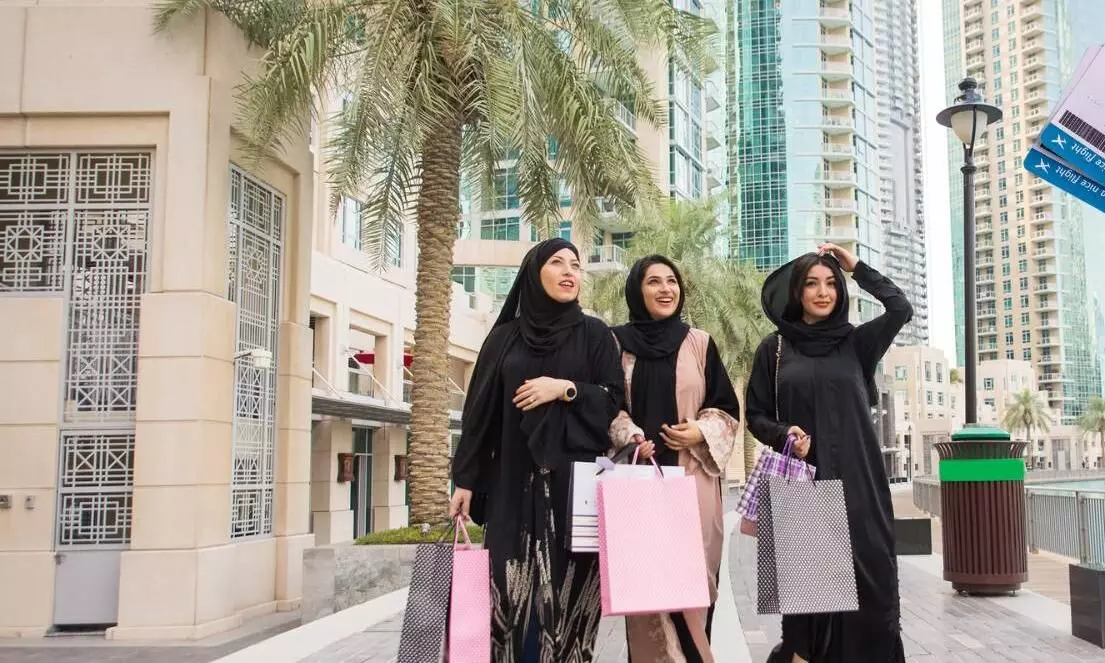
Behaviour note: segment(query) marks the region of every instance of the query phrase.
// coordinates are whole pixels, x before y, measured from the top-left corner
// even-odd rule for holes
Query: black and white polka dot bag
[[[438,663],[444,660],[450,604],[450,597],[453,571],[454,547],[444,542],[431,544],[420,544],[416,550],[400,641],[397,663]]]
[[[806,481],[802,482],[776,477],[765,477],[766,484],[761,484],[757,525],[758,559],[758,613],[763,614],[801,614],[851,612],[859,609],[852,547],[843,484],[840,480]]]

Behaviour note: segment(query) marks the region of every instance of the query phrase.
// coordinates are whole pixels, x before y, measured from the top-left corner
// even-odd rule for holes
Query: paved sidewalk
[[[1069,635],[1069,609],[1064,604],[1024,591],[1020,597],[999,599],[960,597],[939,576],[939,558],[920,558],[900,557],[899,571],[902,600],[902,623],[907,659],[911,663],[949,663],[986,661],[1055,663],[1100,662],[1105,660],[1105,652]],[[740,621],[754,661],[764,661],[780,637],[780,617],[756,615],[755,540],[736,534],[730,552],[730,564]],[[1066,630],[1055,629],[1066,619]]]
[[[302,663],[393,663],[396,659],[403,616],[402,613],[389,620],[331,645],[308,658],[303,659]],[[594,663],[622,663],[626,662],[623,621],[619,619],[604,619],[600,624],[600,633]]]

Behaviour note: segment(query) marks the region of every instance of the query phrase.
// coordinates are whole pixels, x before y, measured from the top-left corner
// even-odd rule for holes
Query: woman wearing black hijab
[[[525,257],[498,319],[486,340],[475,365],[464,410],[462,432],[453,463],[454,492],[449,511],[486,524],[485,542],[492,565],[492,650],[495,663],[591,661],[601,610],[597,556],[569,553],[566,541],[571,462],[592,460],[610,450],[609,426],[623,405],[623,376],[616,345],[608,327],[599,319],[584,315],[577,301],[582,274],[577,248],[563,239],[550,239],[535,246]]]
[[[714,342],[706,332],[689,327],[681,318],[686,292],[676,265],[663,256],[652,255],[635,262],[626,280],[625,295],[631,322],[613,329],[621,347],[629,409],[621,413],[611,427],[611,436],[618,447],[637,442],[645,459],[655,454],[660,465],[679,465],[696,480],[703,539],[706,554],[711,603],[716,601],[724,531],[720,478],[740,432],[738,399]],[[688,663],[713,663],[709,642],[713,609],[664,614],[630,616],[626,623],[630,662],[681,661]]]
[[[749,429],[757,439],[781,452],[789,434],[797,435],[796,452],[817,468],[817,478],[843,480],[860,605],[858,613],[783,616],[783,642],[771,659],[780,663],[904,663],[891,497],[871,413],[877,399],[874,377],[878,364],[902,327],[912,318],[912,307],[901,290],[885,277],[841,247],[825,243],[817,253],[805,254],[773,272],[764,283],[762,298],[763,310],[779,331],[763,340],[756,353],[747,391],[746,410]],[[848,293],[844,272],[853,272],[854,282],[884,305],[884,314],[855,328],[848,320]]]

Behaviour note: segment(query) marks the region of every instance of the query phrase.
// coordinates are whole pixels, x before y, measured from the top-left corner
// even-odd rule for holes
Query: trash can
[[[1024,481],[1026,470],[1023,456],[1027,443],[1011,441],[1009,434],[1001,429],[979,426],[969,426],[953,434],[952,441],[935,444],[940,458],[939,469],[941,495],[944,577],[960,594],[997,595],[1016,592],[1028,578]]]

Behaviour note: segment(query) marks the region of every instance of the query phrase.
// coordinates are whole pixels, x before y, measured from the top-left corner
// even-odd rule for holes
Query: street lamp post
[[[973,186],[976,167],[972,158],[976,140],[984,133],[987,127],[1002,118],[1002,112],[998,107],[985,103],[978,91],[976,81],[968,76],[958,86],[961,92],[953,105],[941,111],[937,116],[937,121],[943,126],[951,129],[963,145],[964,161],[961,170],[963,177],[963,200],[965,351],[964,381],[965,385],[965,421],[966,425],[977,424],[977,312],[974,191]]]

